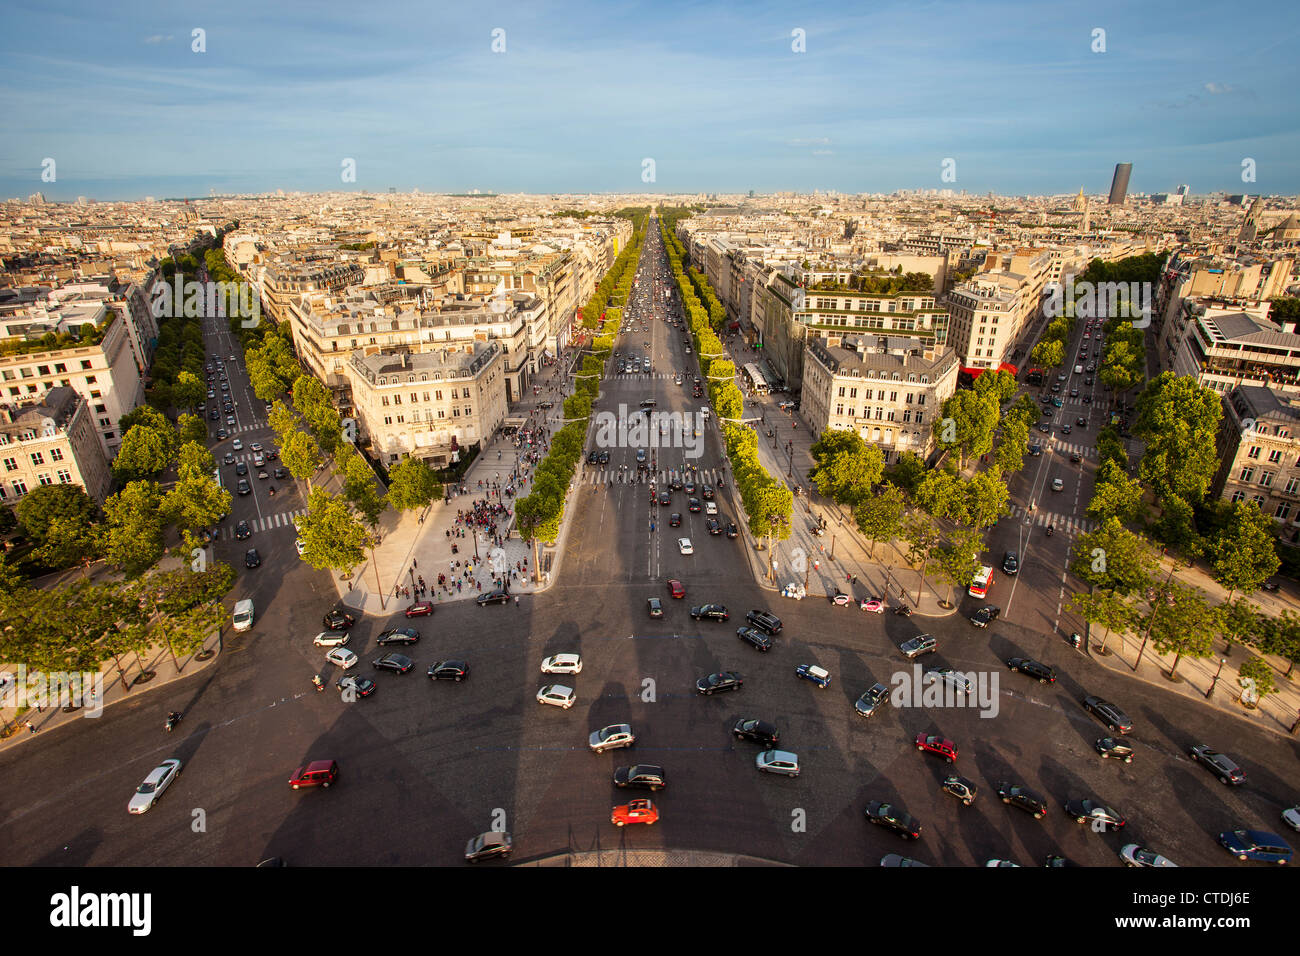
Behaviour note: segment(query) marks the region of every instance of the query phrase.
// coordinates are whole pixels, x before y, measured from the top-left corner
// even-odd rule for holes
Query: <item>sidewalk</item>
[[[544,459],[548,438],[497,435],[487,442],[456,488],[448,484],[445,497],[421,512],[385,512],[380,521],[380,543],[353,573],[335,580],[341,603],[367,614],[390,615],[421,599],[441,603],[474,598],[505,583],[516,598],[548,589],[555,575],[569,522],[569,507],[554,549],[539,541],[540,580],[534,581],[534,550],[514,532],[513,502],[530,493],[533,469]],[[510,416],[528,419],[527,429],[547,429],[552,436],[560,425],[563,401],[572,391],[568,372],[581,353],[571,350],[534,381],[541,389],[510,407]],[[478,510],[486,515],[473,525],[458,517]],[[423,576],[427,590],[419,592],[419,577]],[[538,407],[547,400],[555,404],[550,410]],[[443,587],[438,584],[439,573],[446,577]]]
[[[775,397],[744,396],[744,418],[764,417],[765,421],[751,425],[757,431],[759,460],[774,478],[790,486],[804,489],[793,501],[791,536],[774,545],[772,560],[776,564],[775,583],[768,577],[767,550],[760,550],[745,527],[743,532],[755,578],[764,587],[778,591],[790,582],[806,586],[809,596],[832,597],[837,589],[856,598],[883,598],[888,608],[896,607],[901,597],[900,588],[905,589],[905,599],[915,614],[933,617],[947,616],[957,612],[957,606],[945,607],[939,602],[954,597],[929,578],[922,584],[919,572],[906,562],[904,553],[892,542],[880,542],[872,555],[871,546],[840,506],[822,499],[805,477],[815,465],[809,450],[816,439],[805,424],[788,412],[779,411]],[[737,338],[729,337],[723,344],[738,369],[760,357]],[[814,534],[819,518],[824,518],[827,526],[821,536]],[[802,565],[806,572],[792,570]]]

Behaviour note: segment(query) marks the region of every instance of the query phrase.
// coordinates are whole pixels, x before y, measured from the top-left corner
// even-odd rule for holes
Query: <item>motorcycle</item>
[[[268,489],[268,494],[269,496],[273,496],[276,494],[276,490],[273,486]]]
[[[1046,527],[1046,534],[1049,538],[1054,534],[1054,528],[1051,526]]]
[[[172,732],[175,726],[179,723],[183,716],[182,712],[170,712],[166,718],[165,727],[168,733]]]
[[[312,682],[318,692],[325,690],[325,685],[320,674],[312,676]]]
[[[895,608],[893,614],[901,616],[910,617],[912,610],[910,606],[905,604],[901,604]]]

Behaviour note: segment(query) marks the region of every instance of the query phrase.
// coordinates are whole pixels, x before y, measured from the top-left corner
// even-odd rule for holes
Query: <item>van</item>
[[[710,418],[710,409],[706,406],[702,406],[700,410],[700,414],[703,420],[707,422]]]
[[[1077,364],[1074,368],[1074,374],[1079,375],[1083,374],[1083,367],[1081,364]]]
[[[250,599],[243,599],[235,603],[233,619],[233,627],[235,631],[245,631],[252,627],[254,619],[254,602]]]

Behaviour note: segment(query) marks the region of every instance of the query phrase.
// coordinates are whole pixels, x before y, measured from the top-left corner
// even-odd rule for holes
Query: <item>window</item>
[[[418,393],[411,393],[409,397],[411,404],[415,404],[419,402],[419,397]]]
[[[15,458],[12,457],[4,459],[4,464],[7,471],[13,471],[17,470],[17,463]]]
[[[72,479],[68,470],[64,469],[60,469],[57,473],[60,482],[66,484],[71,483]]]
[[[50,457],[52,461],[59,461],[63,460],[64,456],[62,449],[58,448],[53,448],[50,452]]]
[[[11,484],[14,492],[16,496],[20,497],[27,493],[27,487],[24,481],[20,479],[14,479]]]
[[[1246,467],[1241,470],[1239,477],[1239,480],[1243,482],[1249,482],[1253,480],[1254,468]]]
[[[388,396],[381,396],[381,405],[384,407],[388,407],[390,404],[390,400]]]
[[[1268,459],[1270,463],[1279,463],[1281,459],[1281,451],[1276,449],[1270,451]]]
[[[1274,472],[1265,471],[1261,473],[1260,484],[1265,487],[1270,487],[1275,476]]]
[[[385,425],[392,425],[393,421],[391,416],[385,416],[384,421]]]
[[[1234,504],[1244,500],[1245,496],[1244,492],[1238,491],[1233,493],[1230,500]]]
[[[1275,513],[1275,519],[1284,520],[1289,517],[1292,507],[1290,503],[1282,503],[1277,506]]]
[[[96,376],[90,375],[86,377],[86,384],[89,385],[95,384],[97,380]],[[82,363],[87,367],[90,367],[86,363]]]
[[[34,452],[30,455],[33,466],[40,466],[44,464],[44,460],[43,453],[39,452]]]
[[[47,473],[42,473],[39,477],[39,483],[43,486],[52,484],[53,482],[49,474]]]
[[[919,425],[923,424],[923,413],[918,410],[916,417],[916,424]]]
[[[1247,457],[1253,459],[1258,459],[1261,451],[1261,446],[1253,446],[1248,449]]]

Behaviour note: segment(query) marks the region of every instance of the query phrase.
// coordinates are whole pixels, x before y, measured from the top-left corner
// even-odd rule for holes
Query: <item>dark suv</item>
[[[1132,722],[1124,712],[1115,705],[1101,698],[1094,696],[1087,696],[1082,703],[1083,708],[1103,722],[1111,732],[1126,735],[1132,731]]]
[[[326,630],[346,630],[352,627],[355,622],[354,616],[340,609],[336,608],[326,613],[323,618],[323,625]]]
[[[871,801],[864,810],[867,821],[883,827],[907,839],[916,839],[920,837],[921,826],[917,821],[904,811],[889,804],[876,801]]]
[[[769,749],[779,744],[779,734],[775,725],[758,719],[748,719],[742,718],[733,726],[733,734],[738,739],[746,739],[760,744]]]
[[[666,788],[666,773],[661,766],[640,764],[629,767],[618,767],[614,774],[614,784],[620,788],[633,787],[657,791]]]
[[[1190,748],[1189,755],[1192,760],[1202,765],[1220,779],[1223,784],[1238,785],[1244,783],[1245,777],[1244,771],[1232,759],[1221,753],[1215,751],[1204,745],[1197,745]]]
[[[746,613],[746,620],[755,627],[769,634],[774,636],[782,630],[783,625],[780,619],[769,611],[763,610],[752,610]]]
[[[997,791],[1003,803],[1014,806],[1032,814],[1037,819],[1041,819],[1046,815],[1047,809],[1045,798],[1028,787],[1003,781],[998,784]]]

